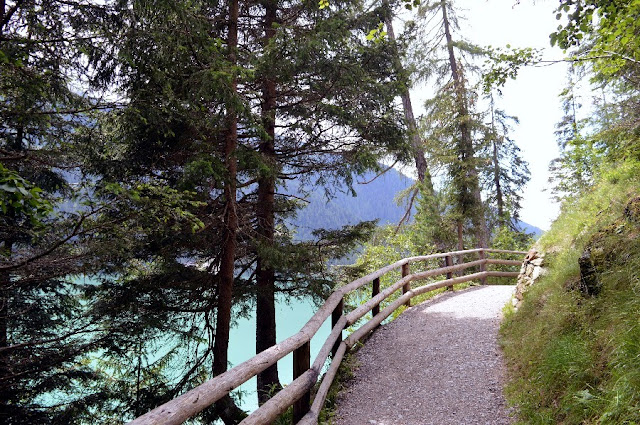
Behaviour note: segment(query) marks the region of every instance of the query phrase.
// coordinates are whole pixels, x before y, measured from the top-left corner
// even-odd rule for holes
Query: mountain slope
[[[398,206],[394,200],[397,194],[413,184],[413,180],[392,169],[368,184],[355,183],[353,188],[358,196],[353,196],[344,189],[336,191],[335,196],[329,199],[325,196],[324,189],[318,188],[305,197],[309,202],[307,206],[299,211],[296,218],[288,222],[291,226],[297,228],[297,239],[310,239],[312,230],[320,228],[335,229],[348,224],[355,224],[361,221],[370,220],[378,220],[379,225],[398,223],[406,211],[404,206]],[[375,177],[375,173],[369,173],[362,177],[358,177],[355,181],[362,182],[369,181]],[[288,185],[287,193],[298,193],[298,184],[294,182]]]
[[[375,173],[368,173],[364,176],[354,179],[359,182],[371,182],[367,184],[355,183],[353,188],[357,195],[353,196],[344,189],[336,191],[334,198],[327,199],[322,188],[317,188],[304,198],[309,201],[308,205],[300,210],[295,218],[289,220],[287,224],[291,227],[297,229],[296,237],[302,240],[311,238],[313,229],[324,228],[333,229],[367,220],[378,220],[378,225],[397,224],[406,212],[406,206],[397,204],[395,199],[398,194],[413,184],[414,180],[402,174],[394,169],[392,169],[374,180]],[[517,226],[528,233],[532,233],[536,239],[543,233],[541,229],[524,222],[518,222]],[[299,182],[293,181],[288,183],[285,193],[300,195]]]

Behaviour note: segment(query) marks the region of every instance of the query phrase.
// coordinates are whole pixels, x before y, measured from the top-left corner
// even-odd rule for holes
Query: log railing
[[[516,277],[519,272],[487,271],[485,266],[493,264],[515,266],[522,264],[520,260],[511,260],[488,258],[487,253],[523,255],[527,252],[486,249],[474,249],[406,258],[356,280],[334,291],[320,308],[302,328],[299,332],[270,348],[178,397],[133,420],[129,425],[173,425],[180,424],[210,406],[236,388],[287,355],[293,352],[293,382],[275,395],[241,422],[241,424],[269,424],[293,405],[293,423],[304,424],[316,424],[328,392],[344,355],[353,345],[378,326],[400,306],[405,305],[409,306],[413,297],[438,289],[473,280],[485,281],[487,277]],[[349,293],[372,283],[372,298],[346,315],[343,311],[343,298]],[[332,329],[312,365],[310,359],[310,341],[324,322],[331,315]],[[410,274],[410,263],[445,258],[445,266]],[[402,278],[384,290],[380,291],[380,278],[384,275],[401,267]],[[343,340],[342,331],[355,323],[370,311],[373,317]],[[311,404],[311,390],[317,383],[322,369],[330,353],[333,357],[329,368],[322,379]],[[413,288],[410,283],[442,274],[446,279]],[[402,295],[381,310],[380,303],[402,287]],[[453,273],[477,266],[479,272],[454,277]],[[461,259],[470,254],[476,254],[480,259],[464,263]],[[453,258],[459,258],[458,264],[454,265]]]

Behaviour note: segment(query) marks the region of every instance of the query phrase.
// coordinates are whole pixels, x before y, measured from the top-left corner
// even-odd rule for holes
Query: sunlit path
[[[514,286],[484,286],[444,295],[405,311],[399,318],[376,331],[357,354],[359,366],[338,404],[336,424],[345,425],[372,424],[384,425],[471,424],[510,424],[502,393],[503,366],[501,354],[497,342],[497,335],[502,309],[513,293]]]

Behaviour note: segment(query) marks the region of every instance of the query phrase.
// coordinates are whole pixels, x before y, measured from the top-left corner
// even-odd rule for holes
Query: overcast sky
[[[563,63],[550,66],[521,69],[517,81],[509,81],[503,89],[503,97],[498,106],[510,115],[516,116],[521,120],[512,135],[530,164],[531,180],[525,190],[521,220],[546,230],[558,213],[558,205],[551,201],[549,192],[548,171],[549,162],[559,155],[554,135],[555,123],[559,121],[562,115],[560,101],[558,95],[564,85],[567,67]],[[522,0],[520,4],[515,5],[515,0],[460,0],[456,3],[466,10],[461,14],[467,18],[463,26],[463,31],[468,39],[478,45],[504,46],[509,43],[512,47],[533,47],[545,49],[544,55],[545,59],[556,59],[562,57],[562,53],[559,49],[550,47],[549,34],[555,30],[558,24],[555,18],[554,8],[558,3],[552,0],[542,1]],[[421,102],[427,95],[428,88],[412,93],[416,109],[422,111]]]

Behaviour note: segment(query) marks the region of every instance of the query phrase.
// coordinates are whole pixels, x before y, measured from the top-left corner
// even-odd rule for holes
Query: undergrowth
[[[354,371],[358,368],[358,363],[356,359],[355,353],[361,345],[356,344],[350,353],[346,354],[341,363],[326,398],[323,408],[320,413],[318,423],[321,424],[331,424],[336,413],[336,405],[340,392],[345,388],[345,384],[354,377]]]
[[[640,222],[625,218],[625,207],[629,200],[640,195],[640,171],[637,166],[625,166],[611,172],[585,196],[563,206],[560,216],[539,243],[545,254],[547,274],[525,294],[522,306],[516,311],[508,311],[501,330],[501,341],[508,364],[510,379],[506,389],[507,398],[520,409],[520,424],[640,424]],[[602,290],[596,295],[586,295],[580,291],[580,271],[578,260],[587,247],[594,246],[594,240],[606,259],[606,266],[597,271]]]

